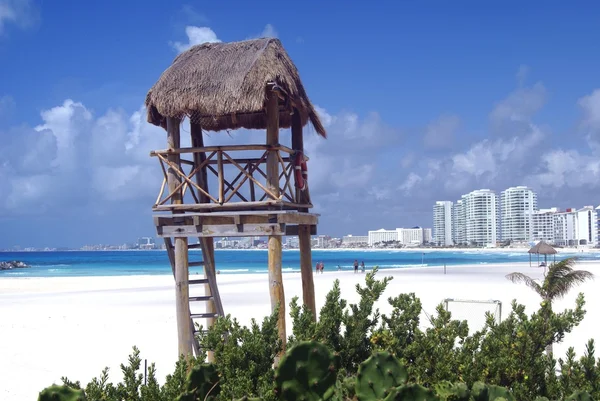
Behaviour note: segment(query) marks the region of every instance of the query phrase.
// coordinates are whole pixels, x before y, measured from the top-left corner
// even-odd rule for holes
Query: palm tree
[[[594,277],[592,273],[584,270],[573,270],[577,258],[571,257],[550,265],[542,283],[520,272],[515,272],[509,274],[505,277],[514,283],[524,283],[538,294],[547,304],[550,309],[552,308],[552,302],[563,297],[575,286],[581,284]],[[552,354],[552,343],[545,349],[550,357]]]

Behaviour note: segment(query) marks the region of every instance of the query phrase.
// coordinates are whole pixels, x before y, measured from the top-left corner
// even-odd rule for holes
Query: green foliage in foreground
[[[214,350],[215,362],[209,369],[202,358],[178,361],[173,374],[169,375],[162,386],[157,382],[155,365],[150,365],[145,385],[140,370],[139,351],[135,348],[127,364],[121,366],[124,380],[116,385],[109,382],[107,369],[83,388],[89,401],[129,401],[216,400],[258,399],[267,401],[284,400],[402,400],[490,400],[497,399],[526,401],[600,399],[600,361],[595,355],[595,343],[590,340],[582,357],[577,357],[571,348],[563,359],[555,359],[544,351],[549,345],[559,342],[581,322],[585,315],[583,295],[579,295],[572,309],[556,312],[543,301],[538,310],[529,314],[514,300],[509,315],[499,324],[490,314],[483,329],[469,335],[467,322],[452,319],[452,314],[439,305],[433,315],[424,314],[420,300],[413,294],[400,294],[386,299],[392,312],[381,315],[375,306],[383,295],[391,278],[376,279],[376,268],[356,290],[360,297],[356,304],[349,304],[342,298],[339,283],[335,282],[316,323],[312,321],[312,313],[294,299],[289,306],[293,323],[292,334],[287,341],[289,349],[276,372],[272,366],[282,347],[277,332],[277,311],[263,320],[261,326],[254,319],[249,327],[242,326],[229,316],[220,319],[208,332],[199,338],[204,348]],[[64,385],[76,390],[82,386],[63,378]],[[196,371],[196,380],[187,374]],[[317,349],[313,356],[310,349]]]

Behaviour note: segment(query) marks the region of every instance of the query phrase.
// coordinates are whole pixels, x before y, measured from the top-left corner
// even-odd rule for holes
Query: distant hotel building
[[[368,245],[373,246],[376,244],[388,242],[395,242],[399,241],[398,232],[397,230],[387,230],[382,228],[378,230],[372,230],[368,231]]]
[[[454,206],[453,213],[453,240],[456,245],[467,245],[466,232],[466,214],[465,203],[462,199],[458,200]]]
[[[501,221],[501,232],[502,240],[508,240],[518,242],[527,242],[532,240],[533,234],[533,217],[534,213],[537,209],[537,196],[535,192],[529,188],[524,186],[512,187],[502,191],[500,199]]]
[[[433,208],[433,243],[439,246],[450,246],[454,244],[453,231],[453,211],[454,209],[452,201],[437,201]]]
[[[495,246],[498,238],[498,200],[495,193],[488,189],[481,189],[462,196],[464,210],[465,225],[466,229],[465,231],[466,243],[470,245],[483,246]]]
[[[406,246],[417,246],[431,241],[431,228],[412,227],[414,228],[397,228],[394,230],[389,230],[383,229],[368,231],[368,245],[371,246],[378,244],[389,242],[397,242]]]
[[[567,209],[563,212],[559,212],[555,213],[555,233],[554,244],[561,246],[577,246],[584,245],[593,246],[597,244],[598,240],[597,222],[598,218],[596,209],[592,206],[586,206],[580,210],[571,209]]]
[[[369,240],[369,236],[361,236],[347,235],[342,237],[342,244],[345,245],[353,245],[368,244]]]
[[[536,242],[543,241],[553,244],[555,243],[555,215],[558,211],[557,207],[548,209],[542,209],[535,211],[532,216],[532,240]]]

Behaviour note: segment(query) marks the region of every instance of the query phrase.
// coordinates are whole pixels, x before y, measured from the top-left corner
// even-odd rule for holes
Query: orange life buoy
[[[295,186],[301,190],[305,190],[307,186],[307,178],[308,178],[306,161],[301,151],[297,151],[296,156],[294,162],[294,170]]]

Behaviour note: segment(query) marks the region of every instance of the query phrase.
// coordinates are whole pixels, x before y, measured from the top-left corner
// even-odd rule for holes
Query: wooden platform
[[[240,237],[278,235],[298,235],[298,227],[302,224],[310,227],[311,235],[316,235],[316,230],[319,215],[317,214],[286,210],[274,210],[272,211],[247,211],[200,213],[195,212],[166,214],[154,214],[154,221],[159,237]]]

